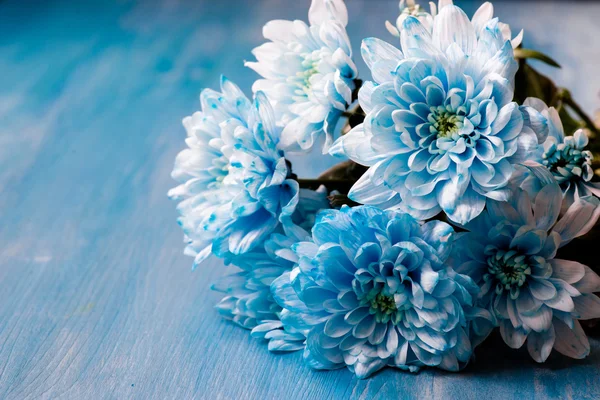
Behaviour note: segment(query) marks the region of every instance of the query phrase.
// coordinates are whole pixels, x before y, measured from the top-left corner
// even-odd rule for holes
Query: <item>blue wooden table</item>
[[[592,354],[587,360],[575,362],[553,355],[548,365],[538,366],[520,352],[511,351],[492,341],[501,350],[480,349],[476,361],[461,375],[428,370],[416,375],[387,370],[366,381],[358,381],[347,371],[315,372],[302,365],[300,353],[275,356],[242,329],[220,319],[213,307],[220,295],[209,290],[210,283],[228,270],[216,260],[191,273],[191,259],[182,255],[182,234],[176,223],[175,206],[165,195],[174,184],[169,175],[176,153],[183,148],[184,131],[179,121],[197,109],[200,88],[217,86],[222,72],[248,91],[255,76],[241,61],[251,58],[250,50],[261,42],[261,25],[273,18],[305,19],[309,0],[215,1],[202,0],[174,1],[62,2],[0,1],[0,399],[205,399],[462,398],[600,398],[600,344],[592,340]],[[589,113],[599,106],[597,95],[600,88],[599,3],[496,3],[497,14],[515,28],[526,27],[525,45],[547,52],[563,65],[562,71],[539,67],[571,91]],[[398,5],[392,0],[348,0],[351,17],[349,31],[357,51],[362,37],[375,36],[392,40],[382,23],[396,15]],[[332,160],[324,160],[322,165],[295,165],[301,176],[312,176]],[[463,7],[472,14],[476,3],[464,2]]]

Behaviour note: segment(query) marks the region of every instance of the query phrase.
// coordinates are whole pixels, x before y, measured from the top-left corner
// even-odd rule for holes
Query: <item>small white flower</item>
[[[282,134],[282,146],[288,151],[302,152],[321,145],[326,151],[337,133],[336,126],[340,118],[352,102],[352,93],[355,88],[356,67],[351,58],[352,54],[350,42],[345,29],[348,19],[346,7],[342,0],[313,0],[309,12],[309,25],[302,21],[272,20],[263,27],[263,36],[270,41],[252,50],[257,62],[246,62],[246,66],[252,68],[264,78],[256,81],[253,87],[254,92],[264,91],[274,105],[278,125],[284,127]]]

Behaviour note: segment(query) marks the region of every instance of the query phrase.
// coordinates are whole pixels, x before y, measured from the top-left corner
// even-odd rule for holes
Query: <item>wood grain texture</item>
[[[213,307],[220,297],[208,289],[211,282],[228,270],[216,260],[192,273],[190,259],[182,255],[182,235],[175,221],[175,206],[165,195],[174,184],[169,176],[176,153],[184,147],[180,119],[197,109],[200,88],[217,86],[219,74],[224,73],[248,91],[255,76],[242,62],[261,41],[261,25],[273,18],[305,19],[309,1],[195,1],[43,2],[0,0],[0,292],[0,399],[249,399],[524,398],[600,398],[600,347],[594,340],[592,355],[585,361],[571,361],[554,355],[547,366],[537,366],[520,352],[509,351],[496,341],[477,354],[477,360],[461,375],[428,370],[416,375],[387,370],[366,381],[356,381],[348,371],[315,372],[302,365],[301,354],[274,355],[242,329],[220,319]],[[549,71],[560,83],[569,86],[588,112],[598,106],[600,49],[590,42],[600,36],[600,28],[593,22],[600,12],[598,4],[526,4],[496,3],[496,12],[516,29],[527,25],[526,44],[547,52],[564,66],[563,71]],[[396,1],[348,0],[351,15],[350,32],[357,54],[361,37],[376,36],[391,40],[382,21],[396,17]],[[332,162],[324,159],[323,165],[294,164],[302,176],[315,176]],[[466,1],[465,8],[472,14],[476,4]]]

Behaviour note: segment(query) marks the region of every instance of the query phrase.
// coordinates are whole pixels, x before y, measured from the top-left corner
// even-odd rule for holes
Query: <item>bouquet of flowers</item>
[[[579,321],[600,318],[600,277],[582,261],[582,252],[565,251],[593,229],[600,214],[600,184],[593,182],[593,139],[599,131],[568,94],[526,63],[531,57],[558,67],[547,55],[521,47],[522,31],[514,37],[509,26],[493,17],[493,4],[484,3],[471,18],[449,0],[430,3],[430,12],[410,0],[400,1],[400,15],[394,24],[386,22],[395,45],[372,37],[362,40],[361,55],[370,70],[370,79],[360,80],[346,29],[348,14],[343,0],[312,0],[307,22],[274,20],[263,26],[266,42],[252,51],[257,61],[245,63],[262,77],[253,84],[254,98],[249,100],[234,83],[222,77],[220,91],[206,89],[200,94],[201,110],[184,119],[187,148],[177,155],[172,175],[180,184],[168,193],[178,201],[179,222],[185,234],[185,253],[194,257],[194,268],[213,255],[238,268],[214,284],[213,289],[226,295],[216,307],[222,315],[268,343],[268,349],[275,352],[302,350],[307,365],[318,370],[347,367],[361,379],[387,366],[415,372],[426,365],[456,372],[467,365],[475,349],[496,328],[509,348],[526,347],[533,360],[543,363],[553,350],[575,359],[586,357],[591,347]],[[315,179],[299,179],[288,157],[308,163],[316,157],[340,157],[340,163]]]

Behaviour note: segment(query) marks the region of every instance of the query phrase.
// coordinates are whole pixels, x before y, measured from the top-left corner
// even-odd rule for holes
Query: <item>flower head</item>
[[[186,253],[195,256],[194,266],[213,253],[220,257],[246,253],[266,239],[280,225],[280,219],[293,214],[298,198],[298,183],[291,178],[291,170],[279,145],[281,128],[276,126],[271,106],[262,92],[258,92],[253,103],[245,97],[237,86],[223,77],[221,84],[222,93],[207,89],[200,94],[202,110],[183,120],[188,136],[186,140],[188,147],[177,155],[172,175],[181,184],[169,192],[170,197],[182,200],[177,207],[181,215],[178,221],[183,228],[187,242]]]
[[[319,369],[331,369],[347,366],[361,379],[388,365],[413,371],[424,365],[434,366],[454,371],[465,365],[471,356],[472,346],[467,334],[469,322],[474,316],[487,316],[486,311],[474,309],[471,305],[477,294],[477,288],[471,279],[455,272],[445,265],[453,232],[449,225],[436,221],[420,224],[408,215],[366,206],[351,208],[345,206],[340,210],[321,211],[312,232],[312,239],[292,246],[299,259],[296,267],[273,282],[271,288],[276,300],[287,313],[281,318],[285,326],[296,331],[303,331],[307,336],[304,358],[311,367]]]
[[[506,188],[514,169],[513,165],[523,160],[530,149],[534,149],[548,132],[538,111],[521,108],[513,101],[513,79],[518,66],[514,58],[511,43],[505,39],[497,19],[490,19],[479,29],[458,6],[446,5],[435,15],[431,32],[415,17],[409,16],[404,20],[401,35],[402,51],[378,39],[365,39],[362,46],[363,56],[372,73],[374,82],[364,83],[359,93],[360,104],[367,114],[364,123],[339,139],[330,150],[332,154],[346,156],[370,169],[354,186],[349,195],[356,202],[384,207],[397,207],[417,218],[427,219],[443,210],[452,221],[465,224],[483,211],[487,198],[502,199],[508,195]]]
[[[577,320],[600,317],[600,299],[592,293],[600,290],[600,278],[588,267],[577,262],[556,258],[558,248],[591,229],[600,215],[600,202],[592,197],[581,198],[570,207],[562,218],[558,219],[563,195],[551,176],[545,175],[541,166],[533,173],[544,178],[543,187],[532,201],[526,191],[517,188],[509,202],[489,202],[486,210],[477,218],[466,225],[468,232],[457,238],[455,261],[457,271],[472,277],[480,287],[479,305],[488,309],[495,317],[504,341],[512,348],[520,348],[526,340],[529,353],[538,362],[544,362],[553,348],[561,353],[573,358],[583,358],[589,353],[589,343]],[[486,336],[486,330],[479,330],[475,335]]]
[[[313,0],[309,13],[310,26],[300,20],[292,21],[275,20],[266,24],[263,30],[264,37],[270,41],[252,50],[258,62],[249,62],[245,64],[260,74],[264,79],[257,80],[252,88],[256,91],[264,91],[273,103],[278,124],[283,127],[282,144],[287,151],[304,151],[316,146],[324,146],[328,148],[336,134],[336,125],[342,114],[352,102],[352,92],[355,88],[354,80],[357,73],[352,57],[350,42],[345,29],[348,20],[347,11],[343,0]]]
[[[593,176],[592,163],[593,155],[587,148],[589,139],[581,128],[575,131],[572,136],[566,136],[563,126],[557,111],[554,107],[549,107],[540,100],[535,98],[528,98],[524,103],[542,114],[548,120],[549,133],[547,139],[533,154],[532,159],[547,167],[560,185],[564,195],[563,212],[579,198],[591,195],[600,196],[600,184],[591,181]]]

